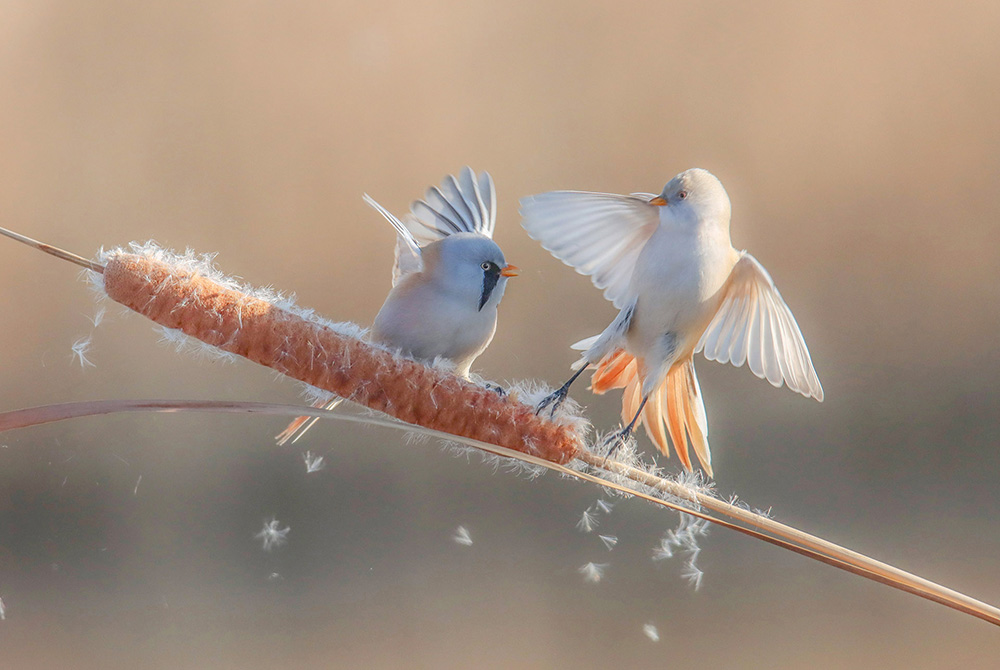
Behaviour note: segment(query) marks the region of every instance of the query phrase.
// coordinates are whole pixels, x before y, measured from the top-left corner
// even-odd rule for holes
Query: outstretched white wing
[[[698,343],[695,351],[703,351],[706,358],[723,363],[729,362],[738,367],[746,362],[753,373],[779,388],[784,383],[792,390],[822,402],[824,393],[812,363],[808,349],[797,323],[766,270],[752,255],[743,251],[723,289],[724,295],[718,311]]]
[[[455,233],[468,232],[476,233],[492,238],[495,226],[496,208],[496,192],[492,177],[485,171],[477,177],[474,171],[466,165],[460,172],[457,178],[450,175],[445,177],[440,187],[429,187],[423,200],[416,200],[411,207],[411,213],[404,217],[403,221],[420,243],[426,244]]]
[[[576,191],[555,191],[525,198],[520,201],[522,224],[527,233],[557,258],[581,273],[590,276],[592,281],[617,308],[621,309],[629,302],[631,277],[640,252],[659,224],[658,207],[648,204],[649,196],[634,195],[630,196]]]

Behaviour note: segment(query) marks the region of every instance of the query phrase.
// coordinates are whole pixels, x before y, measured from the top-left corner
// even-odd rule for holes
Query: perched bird
[[[456,374],[467,377],[473,362],[489,345],[496,331],[497,309],[505,290],[507,279],[518,274],[519,268],[507,263],[499,246],[492,240],[496,215],[496,192],[492,177],[485,172],[478,176],[466,166],[457,177],[447,176],[440,187],[429,187],[424,199],[413,202],[410,213],[398,219],[366,194],[364,200],[383,215],[397,232],[393,286],[375,319],[370,334],[372,340],[423,362],[446,359],[454,365]],[[316,420],[300,416],[276,437],[279,444],[297,440]],[[336,398],[325,405],[328,410],[334,408],[342,399]]]
[[[583,352],[575,373],[563,386],[540,403],[538,411],[561,404],[574,380],[586,369],[593,368],[591,387],[597,393],[623,387],[622,430],[612,436],[612,450],[622,443],[640,423],[661,452],[669,455],[667,433],[685,469],[692,470],[688,450],[689,441],[707,474],[712,475],[706,416],[692,356],[701,350],[708,359],[740,366],[746,363],[757,376],[822,402],[824,393],[798,325],[766,270],[751,254],[734,250],[730,237],[731,202],[720,180],[704,169],[688,169],[670,180],[659,195],[646,194],[620,195],[559,190],[520,200],[523,228],[557,258],[587,276],[621,312],[601,334],[572,345]]]

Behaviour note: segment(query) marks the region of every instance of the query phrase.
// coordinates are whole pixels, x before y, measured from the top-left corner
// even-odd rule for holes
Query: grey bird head
[[[452,295],[481,311],[488,304],[495,307],[502,297],[506,286],[507,278],[518,274],[518,268],[507,263],[499,246],[490,239],[480,234],[465,232],[450,235],[423,248],[424,272],[430,281],[434,282],[442,293]]]

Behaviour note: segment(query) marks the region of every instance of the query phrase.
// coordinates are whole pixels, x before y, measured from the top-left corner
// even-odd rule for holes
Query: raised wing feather
[[[706,358],[723,363],[729,362],[738,367],[746,362],[753,373],[779,388],[784,382],[792,391],[823,401],[824,393],[812,363],[808,349],[797,323],[766,270],[752,255],[743,252],[727,281],[721,306],[698,343],[696,351],[703,351]]]
[[[620,310],[629,302],[632,272],[642,248],[659,225],[659,215],[656,206],[648,204],[648,197],[573,191],[555,191],[521,199],[520,206],[523,226],[527,233],[557,258],[581,273],[590,276],[595,286],[604,290],[604,296]]]
[[[394,216],[366,194],[365,201],[383,215],[393,226],[398,234],[393,271],[393,286],[397,284],[400,278],[412,272],[422,271],[421,247],[455,233],[469,232],[476,233],[492,238],[495,226],[496,210],[496,192],[492,178],[486,171],[477,176],[472,169],[466,166],[460,172],[458,177],[446,176],[440,187],[429,187],[424,199],[413,202],[410,212],[401,219]]]
[[[379,212],[393,227],[397,233],[397,243],[395,251],[395,260],[392,277],[394,287],[401,277],[412,272],[420,272],[423,268],[420,246],[407,226],[368,195],[364,193],[364,201]]]
[[[411,213],[403,218],[403,222],[411,231],[419,242],[426,244],[455,233],[472,232],[492,238],[495,226],[496,208],[496,193],[492,178],[486,171],[477,176],[471,168],[464,167],[457,178],[450,175],[445,178],[440,187],[430,187],[422,200],[416,200],[411,207]]]
[[[485,207],[487,225],[484,225],[484,234],[491,238],[494,232],[497,207],[497,199],[495,185],[489,172],[483,172],[479,177],[478,181],[479,191]]]

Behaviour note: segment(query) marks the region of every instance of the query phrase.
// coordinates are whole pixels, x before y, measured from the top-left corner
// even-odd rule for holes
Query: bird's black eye
[[[490,269],[492,264],[488,260],[487,262],[483,262],[480,267],[484,270],[488,270]]]
[[[679,191],[677,195],[678,199],[682,200],[686,198],[688,194],[687,192],[682,190],[683,191]]]

